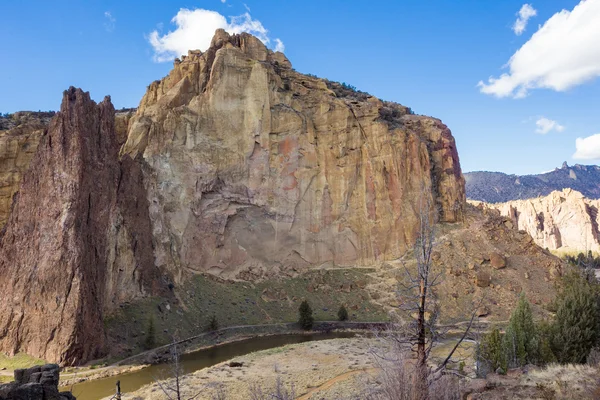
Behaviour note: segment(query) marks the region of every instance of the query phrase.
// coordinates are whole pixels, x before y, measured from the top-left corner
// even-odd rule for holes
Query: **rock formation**
[[[103,313],[124,301],[144,293],[145,289],[154,287],[157,281],[152,270],[145,272],[147,267],[152,268],[152,249],[149,227],[148,214],[139,167],[126,156],[120,163],[114,125],[114,110],[109,98],[97,105],[81,90],[72,88],[64,93],[61,110],[52,120],[23,179],[12,206],[12,211],[0,238],[0,303],[4,306],[0,318],[0,349],[10,355],[20,351],[63,364],[74,364],[102,355],[104,340]]]
[[[467,199],[491,203],[504,202],[515,200],[521,200],[549,195],[551,192],[568,188],[581,192],[584,196],[594,199],[600,198],[600,166],[594,165],[584,165],[576,164],[570,167],[565,161],[561,167],[548,172],[535,175],[510,175],[499,172],[478,171],[465,173]]]
[[[50,119],[54,116],[55,112],[16,112],[9,118],[1,117],[0,122],[0,228],[4,226],[9,215],[13,197],[18,190],[21,181],[37,149],[40,139],[49,125]],[[127,137],[127,129],[129,120],[136,109],[118,111],[115,115],[115,130],[119,146],[124,143]]]
[[[498,210],[502,215],[510,218],[514,228],[528,232],[539,246],[553,250],[584,252],[591,251],[600,252],[600,234],[598,230],[599,219],[598,212],[600,205],[600,200],[587,199],[579,192],[569,189],[565,189],[561,191],[555,191],[547,196],[533,199],[513,201],[493,204],[474,202],[484,208]]]
[[[206,52],[192,51],[176,63],[169,76],[151,84],[129,126],[129,137],[121,151],[142,163],[154,236],[156,265],[180,276],[182,271],[207,272],[229,277],[260,276],[282,270],[298,270],[325,263],[340,265],[366,265],[400,256],[414,242],[420,197],[438,203],[442,222],[460,220],[465,197],[463,181],[454,140],[448,128],[435,118],[413,115],[408,108],[350,90],[341,90],[340,85],[296,72],[283,54],[270,52],[259,39],[247,34],[231,35],[220,29]]]
[[[75,400],[75,397],[69,392],[59,392],[58,387],[60,370],[58,365],[54,364],[48,364],[41,366],[37,366],[27,369],[18,369],[14,371],[14,381],[10,383],[0,385],[0,400]]]
[[[10,125],[13,128],[6,130],[0,130],[0,227],[4,225],[9,216],[13,195],[17,192],[24,173],[29,166],[29,164],[35,153],[40,139],[47,125],[47,120],[31,118],[19,124],[14,123]]]

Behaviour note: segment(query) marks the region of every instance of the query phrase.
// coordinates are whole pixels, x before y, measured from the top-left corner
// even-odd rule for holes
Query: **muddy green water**
[[[184,373],[190,373],[219,363],[230,359],[257,351],[279,347],[290,344],[329,339],[354,337],[355,333],[343,332],[334,332],[330,333],[296,334],[270,336],[253,338],[226,344],[182,355],[181,362]],[[122,393],[132,392],[147,384],[153,383],[155,379],[169,378],[169,366],[164,364],[157,364],[141,370],[134,372],[117,375],[110,377],[77,384],[72,387],[72,392],[78,400],[98,400],[114,394],[116,381],[120,380]],[[62,388],[63,391],[70,388]]]

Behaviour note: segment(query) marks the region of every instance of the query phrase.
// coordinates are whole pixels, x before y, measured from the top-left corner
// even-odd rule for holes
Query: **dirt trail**
[[[296,399],[297,400],[309,400],[313,394],[327,390],[332,387],[336,383],[344,381],[357,374],[362,373],[370,373],[377,370],[375,368],[370,368],[366,369],[363,369],[351,371],[344,373],[333,378],[329,380],[317,387],[311,389],[306,393]]]

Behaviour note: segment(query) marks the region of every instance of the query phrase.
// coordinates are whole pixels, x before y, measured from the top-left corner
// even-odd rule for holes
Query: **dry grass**
[[[44,360],[32,357],[24,353],[19,353],[12,357],[10,357],[0,353],[0,368],[5,368],[9,370],[28,368],[38,365],[42,365],[46,363]]]

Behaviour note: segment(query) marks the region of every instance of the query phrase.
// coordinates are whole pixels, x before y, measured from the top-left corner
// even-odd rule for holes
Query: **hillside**
[[[527,199],[548,195],[553,191],[559,191],[568,188],[578,191],[588,198],[595,199],[600,198],[600,167],[595,165],[580,165],[568,166],[566,162],[561,167],[549,172],[535,175],[510,175],[499,172],[493,172],[481,171],[464,173],[467,199],[494,203]]]

